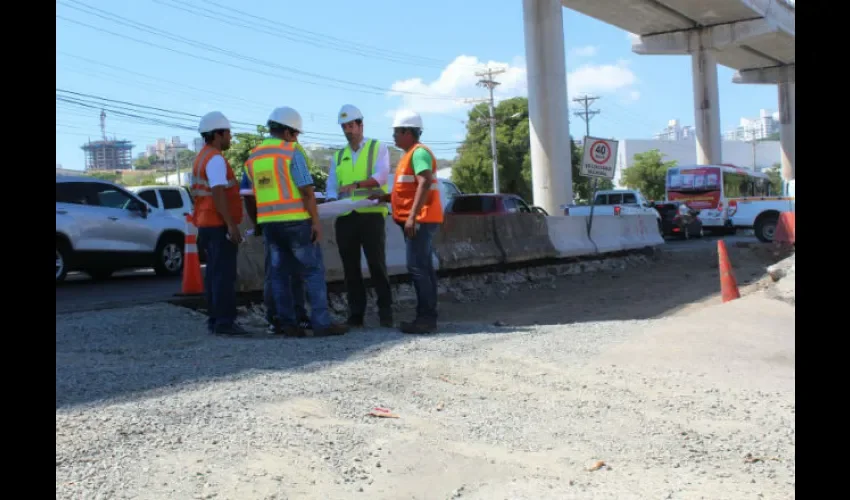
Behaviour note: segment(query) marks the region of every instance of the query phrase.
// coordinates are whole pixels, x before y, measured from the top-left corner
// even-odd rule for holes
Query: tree
[[[654,200],[663,199],[665,194],[666,178],[667,169],[676,166],[676,161],[663,162],[664,155],[657,148],[646,152],[634,154],[634,164],[622,172],[622,178],[623,184],[630,188],[639,190],[647,199]]]
[[[155,168],[155,163],[156,157],[152,155],[153,156],[147,157],[141,157],[137,159],[133,162],[133,166],[135,170],[151,170]]]
[[[532,202],[531,160],[530,151],[530,126],[528,118],[528,98],[518,97],[500,102],[496,107],[495,114],[497,119],[496,136],[500,191],[519,195]],[[452,166],[452,179],[464,192],[492,192],[492,160],[489,130],[489,123],[486,119],[489,115],[487,103],[477,104],[470,112],[467,124],[467,134],[458,158]],[[573,191],[578,197],[588,199],[593,179],[581,177],[578,172],[581,159],[581,151],[570,137]],[[605,178],[598,181],[598,189],[611,189],[612,183]]]
[[[771,194],[779,194],[783,192],[783,183],[781,175],[781,163],[775,163],[769,168],[765,170],[765,174],[768,176],[771,184],[771,189],[770,187]]]
[[[244,167],[252,149],[260,145],[268,133],[268,128],[264,126],[257,126],[257,133],[238,133],[233,136],[230,149],[223,153],[232,168],[237,179],[241,179],[244,171]],[[310,157],[309,151],[307,157],[309,169],[314,181],[314,187],[316,191],[324,191],[326,186],[327,173],[320,168]]]

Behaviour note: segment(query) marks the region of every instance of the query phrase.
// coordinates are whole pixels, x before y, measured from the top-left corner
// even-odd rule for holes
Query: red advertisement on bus
[[[668,169],[666,183],[667,199],[671,201],[678,201],[685,202],[689,207],[700,210],[709,209],[717,209],[721,199],[722,187],[721,168],[713,166],[705,167],[675,167]]]

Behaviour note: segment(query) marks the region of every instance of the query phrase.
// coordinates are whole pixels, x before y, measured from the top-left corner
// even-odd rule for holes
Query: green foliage
[[[783,193],[783,184],[781,174],[781,163],[776,163],[769,168],[765,170],[765,173],[769,178],[771,186],[770,190],[771,194],[776,195]]]
[[[120,184],[123,176],[119,173],[106,171],[98,171],[96,172],[90,172],[89,176],[109,182]]]
[[[634,154],[634,164],[623,171],[621,176],[623,184],[630,188],[639,190],[648,200],[659,200],[665,197],[666,176],[667,170],[676,165],[676,161],[663,162],[664,155],[657,148],[646,152]]]
[[[157,156],[151,156],[149,157],[142,157],[137,159],[133,162],[133,166],[135,170],[152,170],[156,167]]]
[[[527,98],[517,97],[500,102],[494,110],[499,123],[496,128],[496,142],[498,162],[500,191],[519,195],[528,201],[533,201],[531,174],[530,135]],[[482,103],[475,106],[469,113],[466,138],[457,160],[452,166],[452,179],[463,192],[492,192],[492,161],[489,130],[489,124],[486,119],[489,115],[487,103]],[[579,173],[582,151],[571,139],[571,163],[573,183],[573,191],[578,198],[589,198],[593,179],[581,177]],[[612,189],[612,183],[605,179],[599,179],[597,189]]]

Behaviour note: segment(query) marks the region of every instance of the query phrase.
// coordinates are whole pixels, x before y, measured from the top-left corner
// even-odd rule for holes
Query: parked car
[[[438,177],[438,187],[442,206],[445,214],[448,205],[454,197],[463,193],[453,182]],[[390,176],[389,190],[392,191],[393,186],[394,176]],[[386,204],[391,215],[392,209],[390,204]]]
[[[95,279],[105,279],[117,270],[153,267],[157,275],[178,276],[183,272],[185,220],[163,210],[151,210],[148,204],[135,194],[113,183],[90,177],[56,176],[56,282],[63,281],[69,271],[83,271]]]
[[[450,214],[477,215],[505,214],[514,213],[540,213],[544,215],[549,215],[544,209],[527,204],[520,196],[512,194],[460,194],[453,197],[453,198],[445,209],[445,213]]]
[[[133,192],[155,209],[168,212],[177,217],[183,219],[185,214],[191,214],[193,210],[193,201],[190,195],[188,188],[180,186],[133,186],[126,189]]]
[[[703,224],[699,217],[700,211],[689,207],[684,202],[667,201],[654,203],[654,207],[661,217],[661,226],[662,236],[667,237],[677,237],[685,239],[689,239],[692,237],[704,237],[704,231]]]

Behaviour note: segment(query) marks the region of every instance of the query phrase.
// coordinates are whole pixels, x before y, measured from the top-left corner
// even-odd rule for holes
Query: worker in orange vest
[[[198,229],[198,246],[206,255],[206,270],[204,285],[209,317],[208,322],[208,332],[220,335],[244,335],[249,333],[234,323],[237,315],[236,302],[237,252],[242,237],[238,226],[243,218],[242,203],[239,192],[239,186],[232,169],[222,153],[231,146],[231,124],[223,114],[216,111],[202,117],[199,124],[199,131],[206,144],[195,158],[192,171],[191,191],[194,201],[193,223]]]
[[[393,122],[393,136],[396,146],[405,151],[396,168],[392,193],[384,195],[373,194],[370,199],[391,203],[393,220],[403,229],[406,245],[407,267],[412,279],[417,297],[417,307],[415,320],[399,325],[402,332],[412,334],[434,333],[437,327],[437,277],[433,262],[433,239],[443,219],[443,210],[439,193],[436,156],[419,141],[423,129],[421,116],[416,112],[404,110],[398,112]]]

